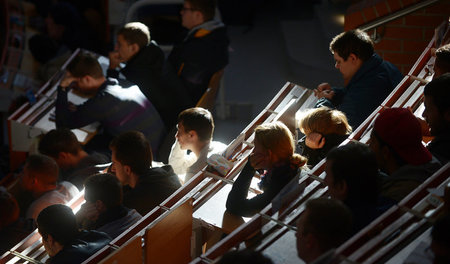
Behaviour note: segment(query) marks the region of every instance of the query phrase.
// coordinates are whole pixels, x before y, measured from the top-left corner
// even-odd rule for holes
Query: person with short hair
[[[77,215],[81,228],[91,230],[95,230],[103,232],[107,234],[113,239],[122,233],[138,221],[143,217],[134,209],[130,209],[124,206],[123,205],[123,192],[121,183],[114,175],[107,173],[105,174],[96,174],[87,178],[84,184],[85,188],[85,192],[84,196],[86,201],[81,208]]]
[[[131,22],[124,25],[117,33],[117,42],[114,51],[109,53],[109,68],[107,71],[107,77],[119,78],[119,73],[123,75],[127,80],[137,85],[142,92],[153,105],[161,116],[167,127],[172,127],[175,123],[178,112],[177,100],[172,95],[176,94],[174,91],[170,90],[170,86],[163,86],[162,81],[162,70],[165,58],[164,54],[160,47],[151,38],[150,30],[145,24],[138,22]],[[125,67],[118,70],[120,63],[126,63]]]
[[[48,206],[54,204],[64,204],[68,202],[78,195],[79,191],[74,185],[69,182],[65,181],[58,183],[58,167],[55,161],[51,158],[47,156],[38,154],[33,154],[28,157],[24,167],[23,174],[21,181],[24,190],[31,192],[35,200],[31,203],[26,212],[26,218],[36,219],[39,213]]]
[[[226,201],[226,209],[233,214],[248,217],[253,215],[263,209],[299,172],[302,166],[306,164],[306,158],[294,153],[294,142],[293,137],[290,131],[282,122],[276,121],[276,122],[259,125],[255,130],[254,148],[247,163],[234,183]],[[260,171],[262,175],[259,187],[263,192],[250,199],[247,199],[248,192],[251,182],[256,170]]]
[[[193,106],[197,103],[208,87],[208,84],[213,74],[224,68],[228,63],[228,49],[229,41],[224,24],[214,18],[216,7],[216,0],[185,0],[180,13],[183,27],[187,29],[187,34],[184,35],[182,41],[176,44],[169,55],[167,61],[168,72],[175,76],[169,79],[175,79],[177,86],[181,86],[186,91],[189,98],[185,98],[189,106]]]
[[[60,177],[62,180],[66,180],[74,184],[79,190],[83,190],[83,183],[87,176],[97,173],[107,168],[103,166],[98,165],[109,163],[109,159],[104,155],[96,152],[89,154],[83,149],[75,134],[70,129],[64,128],[49,130],[39,141],[38,149],[40,153],[49,156],[55,160],[60,170]]]
[[[110,145],[112,152],[112,160],[111,171],[118,178],[122,185],[127,187],[124,193],[123,203],[126,207],[135,209],[142,215],[146,214],[162,202],[181,186],[180,181],[170,165],[165,165],[161,167],[152,167],[152,161],[153,157],[151,147],[149,142],[141,132],[134,131],[130,131],[121,134],[112,141]]]
[[[42,237],[42,242],[46,251],[49,256],[47,263],[52,264],[77,264],[81,263],[110,242],[111,238],[105,233],[94,231],[79,231],[75,216],[70,207],[60,204],[56,204],[48,207],[41,211],[37,218],[38,231]]]
[[[427,149],[422,143],[422,134],[419,122],[409,109],[401,108],[390,108],[383,111],[376,119],[371,133],[369,145],[376,155],[379,167],[382,172],[382,182],[381,195],[398,202],[406,196],[440,168],[441,164]]]
[[[328,187],[328,194],[333,198],[341,201],[352,211],[353,223],[352,234],[356,233],[361,229],[367,225],[383,212],[379,209],[379,193],[378,170],[377,161],[375,155],[368,146],[359,142],[353,141],[333,149],[327,154],[325,165],[325,173],[326,171],[325,183]]]
[[[352,216],[351,211],[341,201],[322,197],[306,201],[305,209],[297,222],[296,242],[298,255],[305,263],[310,263],[332,257],[332,255],[326,253],[340,246],[349,238],[352,231]]]
[[[121,83],[117,80],[112,78],[105,78],[100,65],[96,58],[87,53],[81,53],[72,60],[67,67],[67,71],[58,88],[56,104],[56,124],[57,128],[78,128],[95,122],[99,122],[103,130],[102,134],[98,135],[88,143],[102,150],[107,150],[111,139],[123,132],[133,130],[141,131],[150,141],[155,152],[158,148],[164,136],[166,129],[160,116],[151,103],[139,89],[138,86]],[[69,89],[73,86],[85,94],[90,94],[92,97],[82,104],[75,106],[75,109],[71,109],[67,98]]]
[[[314,92],[319,99],[317,106],[324,106],[335,107],[346,114],[350,125],[355,129],[376,109],[391,92],[401,80],[403,77],[399,70],[392,64],[384,60],[377,54],[374,51],[373,43],[368,34],[363,31],[357,29],[341,33],[334,38],[330,44],[330,50],[333,55],[336,62],[335,66],[342,74],[345,84],[345,88],[332,87],[327,83],[320,84]]]
[[[169,163],[173,168],[175,173],[179,175],[183,182],[187,182],[189,180],[199,171],[207,165],[207,159],[210,155],[220,153],[226,149],[226,145],[220,142],[212,140],[214,131],[214,122],[212,114],[206,109],[197,107],[187,109],[179,114],[178,119],[177,132],[175,136],[176,140],[172,147],[169,157]]]
[[[435,61],[433,69],[434,71],[433,79],[438,77],[446,73],[450,73],[450,44],[448,44],[438,48],[435,53],[436,58]]]
[[[443,165],[450,160],[450,82],[450,73],[446,73],[434,79],[424,87],[424,104],[425,108],[423,114],[422,114],[428,125],[430,133],[434,137],[432,141],[428,143],[427,148]]]
[[[348,123],[347,119],[344,113],[338,110],[325,107],[321,107],[317,108],[312,108],[301,114],[298,122],[300,130],[305,136],[298,141],[301,149],[299,153],[308,159],[308,165],[314,166],[327,156],[326,155],[333,147],[337,146],[347,138],[352,131],[351,127]]]

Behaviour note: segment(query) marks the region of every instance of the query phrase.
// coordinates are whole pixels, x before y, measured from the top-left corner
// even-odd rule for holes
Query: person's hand
[[[325,137],[323,137],[320,133],[314,132],[311,133],[306,136],[305,145],[312,149],[318,149],[322,148],[325,144]]]
[[[118,52],[117,51],[113,51],[109,53],[109,67],[110,69],[114,69],[118,67],[120,63],[120,57]]]
[[[90,223],[94,222],[98,219],[99,215],[99,213],[95,205],[96,204],[91,202],[87,202],[83,204],[77,214],[77,219],[79,223]]]
[[[75,76],[72,76],[70,72],[66,72],[60,83],[60,86],[64,88],[67,88],[72,82],[76,81],[77,78],[73,77]]]
[[[323,97],[331,100],[333,98],[334,94],[334,92],[331,87],[330,84],[326,83],[322,83],[314,90],[314,94],[318,99],[323,98]]]
[[[260,169],[266,169],[264,165],[267,164],[267,159],[268,159],[267,155],[266,155],[259,153],[252,153],[249,158],[250,163],[253,168],[257,170]]]
[[[416,120],[417,119],[419,123],[421,128],[421,132],[423,137],[429,137],[431,136],[430,132],[430,128],[427,122],[423,118],[416,116]],[[414,112],[412,108],[408,106],[407,108],[413,115],[414,113]]]

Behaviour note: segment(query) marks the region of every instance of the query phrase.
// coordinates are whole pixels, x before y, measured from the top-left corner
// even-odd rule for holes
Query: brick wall
[[[396,65],[405,75],[408,72],[432,38],[436,27],[446,20],[450,14],[450,0],[442,0],[424,9],[417,11],[406,16],[390,22],[377,28],[377,33],[382,36],[381,41],[375,45],[375,49],[380,56]],[[421,1],[422,0],[362,0],[350,6],[345,17],[345,30],[349,30],[370,22],[377,18],[381,17]],[[374,33],[370,30],[369,34]]]

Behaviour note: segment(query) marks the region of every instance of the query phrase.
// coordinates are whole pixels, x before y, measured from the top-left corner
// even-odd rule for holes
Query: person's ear
[[[193,141],[197,141],[198,139],[198,135],[196,131],[195,130],[191,130],[188,132],[189,138],[189,139]]]
[[[53,235],[48,234],[47,237],[46,241],[49,245],[53,245],[54,241],[53,237],[51,236]]]
[[[98,200],[95,202],[95,206],[98,212],[101,212],[106,211],[106,207],[102,201],[100,200]]]
[[[139,52],[140,48],[138,44],[136,43],[134,43],[130,45],[130,49],[133,54],[135,54]]]
[[[358,58],[355,54],[351,53],[350,54],[347,59],[348,60],[353,63],[355,63],[358,59]]]
[[[123,165],[124,172],[128,175],[131,175],[132,171],[131,172],[131,167],[128,165]]]
[[[204,16],[203,13],[197,10],[192,11],[194,12],[193,16],[194,15],[195,20],[199,21],[199,23],[201,23],[205,22]]]
[[[340,197],[340,199],[346,200],[345,199],[347,195],[348,190],[348,186],[346,182],[347,181],[342,180],[338,182],[336,182],[334,183],[334,187],[337,197]]]

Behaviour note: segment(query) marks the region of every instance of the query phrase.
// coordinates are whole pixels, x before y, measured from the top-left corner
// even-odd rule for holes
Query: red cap
[[[408,109],[402,108],[390,108],[383,111],[375,121],[374,128],[376,135],[390,147],[406,162],[413,165],[420,165],[429,162],[432,158],[431,154],[422,143],[422,136],[420,124],[416,118]]]

